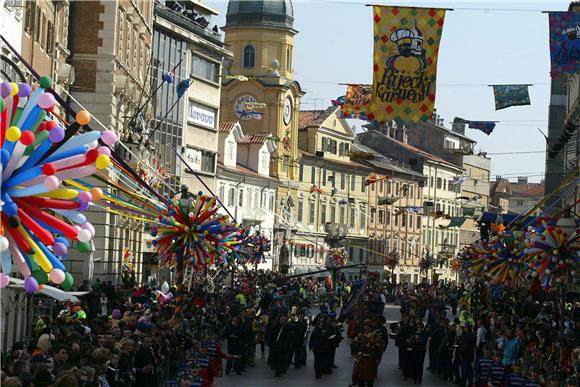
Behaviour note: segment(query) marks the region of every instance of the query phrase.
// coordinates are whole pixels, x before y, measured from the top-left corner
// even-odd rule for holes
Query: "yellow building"
[[[325,110],[301,111],[300,116],[298,144],[301,157],[298,164],[298,192],[295,198],[292,214],[296,223],[295,232],[292,238],[289,260],[293,271],[297,273],[306,272],[335,263],[329,248],[339,246],[344,248],[349,264],[366,263],[367,229],[368,195],[366,191],[365,180],[371,171],[371,167],[349,159],[355,136],[345,119],[340,118],[340,107],[330,107]],[[359,272],[359,268],[354,268],[343,272],[349,278]],[[328,240],[329,236],[335,236],[334,240]]]
[[[291,216],[292,200],[297,198],[298,178],[298,119],[300,108],[300,99],[304,94],[298,82],[294,80],[293,56],[294,52],[294,37],[297,32],[293,27],[293,8],[291,0],[272,0],[254,1],[230,0],[228,6],[225,28],[225,47],[234,53],[234,59],[223,64],[220,121],[239,121],[244,133],[269,132],[279,142],[275,152],[271,155],[270,174],[280,180],[275,208],[277,231],[274,242],[274,254],[278,256],[283,242],[290,239],[290,231],[294,226]],[[285,261],[282,266],[288,266]]]

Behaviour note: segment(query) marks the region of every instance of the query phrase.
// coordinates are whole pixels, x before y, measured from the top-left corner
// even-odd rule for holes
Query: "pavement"
[[[280,378],[274,378],[274,371],[269,368],[267,361],[259,358],[259,347],[257,351],[256,367],[248,368],[248,372],[241,375],[230,374],[216,379],[216,387],[238,387],[242,386],[263,387],[295,387],[328,386],[346,387],[350,385],[353,365],[353,360],[350,354],[350,339],[344,338],[336,352],[335,362],[338,368],[333,370],[332,375],[325,375],[320,379],[315,379],[312,352],[308,352],[307,366],[300,369],[290,367],[287,374]],[[378,370],[378,376],[373,387],[412,386],[412,382],[403,381],[398,365],[398,350],[394,343],[391,339]],[[431,387],[442,386],[452,386],[451,383],[441,380],[426,369],[429,360],[426,355],[424,376],[422,385]],[[399,306],[388,304],[385,308],[384,315],[388,323],[400,320]]]

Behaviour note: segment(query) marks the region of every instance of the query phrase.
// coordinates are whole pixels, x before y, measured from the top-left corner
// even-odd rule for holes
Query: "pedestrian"
[[[322,316],[317,319],[316,325],[310,337],[309,344],[309,349],[314,353],[314,364],[315,378],[320,379],[323,374],[329,374],[333,371],[330,369],[329,358],[332,344],[330,340],[330,334],[327,326],[326,317]]]
[[[460,383],[461,387],[471,386],[473,382],[473,365],[475,358],[476,337],[474,332],[470,323],[467,322],[462,325],[462,333],[460,337],[457,350],[459,355],[461,372]]]
[[[505,367],[502,360],[503,359],[503,355],[501,351],[496,351],[493,356],[493,362],[491,366],[491,385],[495,387],[503,386],[505,381]]]
[[[364,331],[355,338],[351,345],[351,353],[355,360],[352,379],[360,387],[372,387],[377,374],[377,368],[381,358],[383,344],[379,335],[375,334],[375,328],[371,320],[368,319],[364,321]]]
[[[228,353],[226,367],[226,375],[230,374],[232,367],[237,375],[242,375],[242,369],[242,338],[243,334],[239,316],[233,316],[230,322],[226,328],[225,335],[227,339]]]
[[[414,384],[422,384],[423,372],[426,349],[428,339],[428,335],[425,331],[423,322],[418,321],[416,325],[417,328],[415,333],[409,338],[409,343],[411,350],[409,354],[410,376],[413,380]]]
[[[271,367],[275,372],[275,377],[280,377],[286,373],[286,357],[288,341],[287,340],[286,326],[288,318],[287,311],[283,309],[278,313],[278,317],[271,327],[269,334],[269,341],[268,339],[271,363]]]
[[[252,324],[252,329],[254,336],[255,340],[255,344],[260,344],[261,355],[261,359],[265,359],[265,339],[268,322],[268,318],[267,314],[263,313],[262,308],[259,308],[254,317]]]

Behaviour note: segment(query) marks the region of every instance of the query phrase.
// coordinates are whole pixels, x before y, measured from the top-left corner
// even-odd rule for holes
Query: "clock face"
[[[234,105],[234,111],[237,117],[242,120],[248,120],[254,118],[256,118],[251,115],[253,114],[248,114],[245,109],[246,104],[249,103],[256,103],[257,101],[255,98],[249,95],[241,95],[243,96],[238,97]]]
[[[290,96],[288,96],[285,101],[284,106],[284,114],[283,116],[284,124],[289,125],[292,117],[292,100]]]

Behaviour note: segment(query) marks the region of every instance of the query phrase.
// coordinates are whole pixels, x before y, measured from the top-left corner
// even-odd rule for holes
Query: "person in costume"
[[[381,358],[383,344],[380,336],[375,333],[374,325],[370,319],[364,320],[364,331],[355,338],[351,344],[351,353],[355,360],[355,364],[353,370],[353,380],[360,387],[372,387],[377,374],[377,368]]]

